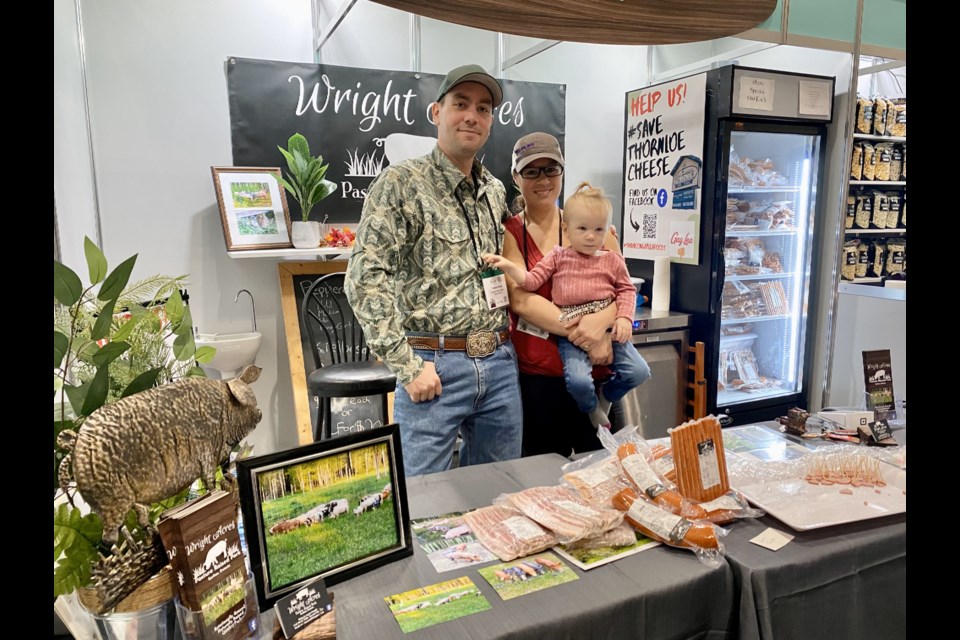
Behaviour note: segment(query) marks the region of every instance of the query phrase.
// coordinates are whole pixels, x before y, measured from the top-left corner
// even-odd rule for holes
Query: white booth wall
[[[189,274],[190,305],[195,325],[201,332],[237,332],[251,329],[251,309],[245,297],[233,303],[239,289],[250,289],[256,302],[257,326],[264,336],[256,363],[264,369],[254,388],[265,418],[248,439],[257,455],[296,446],[297,436],[275,258],[231,260],[225,249],[210,167],[232,165],[225,61],[229,56],[303,62],[314,62],[310,0],[170,0],[160,3],[143,0],[55,0],[55,200],[63,262],[83,274],[82,237],[97,235],[97,210],[104,251],[112,267],[136,252],[140,255],[132,277]],[[661,47],[649,65],[650,48],[562,43],[505,71],[506,79],[566,84],[567,191],[586,178],[608,191],[618,212],[620,205],[624,93],[647,84],[648,67],[659,77],[717,50],[717,43]],[[319,60],[328,64],[386,69],[411,69],[410,14],[360,0],[324,47]],[[441,74],[460,64],[477,63],[489,69],[496,63],[496,34],[422,18],[421,23],[420,71]],[[848,54],[780,46],[736,57],[740,65],[837,76],[836,120],[843,123],[852,65]],[[826,229],[838,229],[843,177],[827,175]],[[832,127],[828,149],[828,168],[844,167],[842,127]],[[827,233],[820,268],[830,276],[838,250],[836,233]],[[826,370],[823,327],[816,332],[814,372]],[[537,41],[505,35],[506,59]],[[342,2],[320,1],[322,25]],[[735,55],[739,42],[729,39]],[[834,292],[820,291],[825,301]],[[92,152],[87,143],[87,119]]]

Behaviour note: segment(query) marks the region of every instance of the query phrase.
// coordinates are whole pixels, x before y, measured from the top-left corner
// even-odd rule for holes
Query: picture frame
[[[285,190],[276,179],[281,173],[280,167],[211,167],[227,251],[291,248],[291,223]]]
[[[383,427],[302,446],[281,452],[236,461],[240,504],[250,563],[261,611],[271,608],[276,601],[320,577],[330,586],[413,554],[413,548],[398,425],[393,423]]]

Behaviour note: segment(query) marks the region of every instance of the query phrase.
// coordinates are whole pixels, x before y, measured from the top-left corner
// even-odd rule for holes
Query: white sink
[[[205,370],[213,369],[219,372],[221,379],[227,380],[238,376],[244,367],[254,363],[261,344],[262,335],[259,331],[255,332],[224,334],[199,334],[195,336],[195,343],[197,347],[208,346],[215,348],[216,352],[212,360],[208,363],[202,366]]]

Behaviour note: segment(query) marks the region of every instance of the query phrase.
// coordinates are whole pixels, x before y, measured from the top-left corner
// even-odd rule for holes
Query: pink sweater
[[[571,248],[556,246],[530,271],[521,286],[528,291],[535,291],[549,278],[552,282],[552,299],[555,304],[562,307],[578,305],[594,301],[615,297],[617,306],[617,317],[626,317],[633,322],[636,305],[636,289],[632,283],[623,256],[613,251],[603,250],[599,256],[585,256]]]

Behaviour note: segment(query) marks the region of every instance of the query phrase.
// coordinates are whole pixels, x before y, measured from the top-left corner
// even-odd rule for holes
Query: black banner
[[[322,221],[326,215],[330,223],[358,223],[367,188],[375,176],[389,164],[430,152],[436,141],[437,131],[429,116],[428,106],[435,100],[443,75],[314,64],[231,58],[226,61],[234,166],[287,167],[277,145],[286,147],[288,138],[298,131],[308,139],[312,155],[322,155],[329,168],[325,177],[337,184],[337,191],[317,205],[310,219]],[[538,130],[553,134],[564,148],[565,108],[565,85],[502,80],[505,101],[495,111],[490,138],[477,157],[506,186],[509,202],[517,192],[510,177],[511,148],[519,137]],[[288,197],[292,220],[300,220],[298,204]]]

